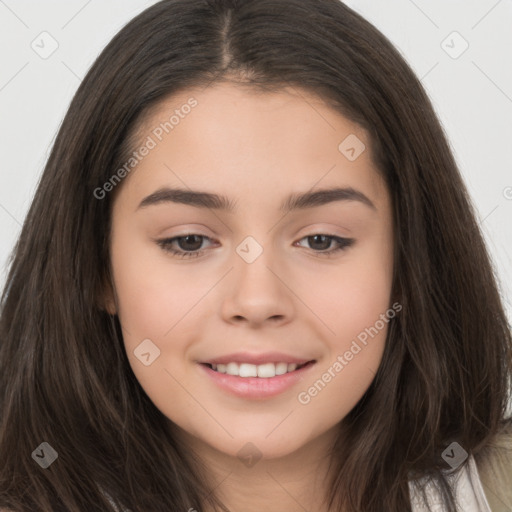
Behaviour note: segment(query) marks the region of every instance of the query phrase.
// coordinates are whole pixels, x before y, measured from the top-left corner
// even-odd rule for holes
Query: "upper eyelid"
[[[345,234],[336,234],[332,232],[337,228],[331,227],[319,227],[312,225],[306,228],[308,232],[300,237],[299,239],[315,235],[323,235],[338,238],[348,239],[353,238],[351,231],[347,228],[342,228],[349,233]],[[159,239],[162,240],[170,240],[194,235],[209,239],[210,240],[216,240],[213,236],[207,235],[200,232],[201,228],[200,227],[198,232],[193,230],[199,228],[190,228],[182,233],[184,234],[178,234],[169,236],[165,236]],[[302,232],[304,228],[300,230]]]

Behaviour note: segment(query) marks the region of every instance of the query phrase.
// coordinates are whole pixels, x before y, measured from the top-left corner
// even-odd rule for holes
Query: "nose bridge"
[[[283,319],[291,316],[292,306],[288,290],[277,275],[279,266],[271,242],[271,237],[264,235],[249,235],[242,240],[235,249],[237,257],[235,259],[233,277],[234,281],[224,301],[223,313],[227,320],[242,317],[251,322],[262,322],[269,318],[278,318]]]
[[[269,288],[279,288],[279,281],[270,269],[277,266],[275,252],[272,247],[269,236],[260,235],[250,235],[244,238],[235,249],[238,257],[235,261],[235,272],[237,281],[237,285],[236,289],[242,290],[248,287],[255,293],[261,293],[265,294],[269,292]],[[273,295],[276,295],[277,291],[275,289]]]

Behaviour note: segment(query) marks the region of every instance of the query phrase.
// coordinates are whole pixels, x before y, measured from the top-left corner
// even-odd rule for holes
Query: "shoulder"
[[[481,482],[488,502],[491,508],[492,512],[507,512],[512,510],[512,421],[509,421],[503,428],[501,432],[497,435],[487,444],[483,450],[474,456]]]

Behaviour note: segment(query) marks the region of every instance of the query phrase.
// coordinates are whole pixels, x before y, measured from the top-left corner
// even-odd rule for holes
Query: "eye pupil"
[[[202,242],[202,236],[198,235],[186,235],[178,238],[178,244],[180,248],[186,251],[194,251],[200,249]],[[192,240],[196,239],[195,244]],[[185,241],[185,244],[182,242]],[[192,248],[190,245],[191,242]]]
[[[322,250],[328,249],[330,247],[331,241],[330,237],[329,237],[325,235],[324,235],[319,234],[308,237],[309,241],[313,247],[314,248]],[[323,243],[320,242],[321,247],[314,247],[314,245],[318,240],[319,239],[324,239]]]

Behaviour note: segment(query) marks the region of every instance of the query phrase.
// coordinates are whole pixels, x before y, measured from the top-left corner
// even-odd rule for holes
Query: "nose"
[[[283,325],[291,321],[294,315],[293,286],[290,275],[285,271],[281,270],[270,249],[264,249],[260,256],[255,260],[249,263],[235,253],[234,258],[234,268],[230,275],[229,283],[225,290],[222,305],[222,315],[225,321],[233,323],[246,323],[254,328],[267,323],[271,323],[275,325]]]

